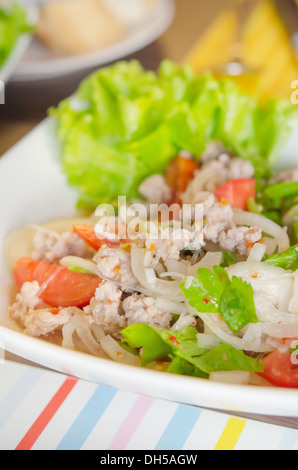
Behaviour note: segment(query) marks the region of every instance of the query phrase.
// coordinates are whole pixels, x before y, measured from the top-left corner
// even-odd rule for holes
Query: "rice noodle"
[[[290,244],[289,238],[287,232],[287,227],[281,227],[277,224],[271,220],[261,215],[245,211],[238,210],[234,210],[234,222],[238,225],[245,226],[243,225],[252,226],[257,226],[261,228],[264,232],[272,236],[276,239],[278,245],[279,253],[289,248]]]

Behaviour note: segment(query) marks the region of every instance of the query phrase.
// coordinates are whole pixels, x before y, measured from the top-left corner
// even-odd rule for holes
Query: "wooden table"
[[[60,100],[71,94],[77,87],[82,79],[93,70],[87,70],[65,77],[28,83],[9,83],[6,90],[6,104],[0,107],[0,155],[1,155],[42,120],[46,117],[48,107],[58,104]],[[150,46],[127,58],[137,58],[147,68],[156,69],[161,59],[168,58],[180,63],[218,11],[225,6],[227,0],[176,0],[176,17],[167,32]],[[269,416],[238,414],[242,416],[270,423],[298,429],[298,418],[284,418]],[[12,355],[8,355],[10,359],[23,360]]]

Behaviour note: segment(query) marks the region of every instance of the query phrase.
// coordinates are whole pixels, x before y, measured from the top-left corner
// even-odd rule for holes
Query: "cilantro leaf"
[[[238,333],[247,323],[256,323],[259,321],[257,317],[254,302],[253,290],[250,284],[235,276],[230,280],[226,270],[220,266],[213,266],[213,272],[205,268],[198,269],[198,276],[187,289],[184,283],[181,287],[184,294],[189,300],[189,304],[200,312],[215,313],[219,313],[222,317],[233,333]]]

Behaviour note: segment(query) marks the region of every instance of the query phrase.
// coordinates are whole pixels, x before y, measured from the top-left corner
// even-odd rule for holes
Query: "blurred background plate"
[[[64,55],[58,55],[44,45],[35,37],[16,70],[11,80],[21,82],[38,80],[66,75],[81,70],[96,66],[100,66],[115,60],[118,60],[141,49],[150,44],[163,34],[167,29],[173,20],[175,13],[174,0],[148,0],[143,3],[143,12],[139,9],[139,15],[132,15],[131,12],[136,10],[132,8],[133,4],[138,5],[139,0],[130,0],[125,4],[126,8],[117,0],[109,0],[105,3],[114,9],[118,16],[126,25],[126,34],[123,39],[107,47],[94,52],[74,56]]]
[[[0,80],[6,84],[14,73],[19,63],[29,47],[32,41],[32,35],[28,33],[21,35],[13,49],[9,57],[4,64],[2,68],[0,68]],[[35,24],[38,20],[38,9],[33,5],[35,4],[30,4],[27,8],[28,18],[29,24]]]

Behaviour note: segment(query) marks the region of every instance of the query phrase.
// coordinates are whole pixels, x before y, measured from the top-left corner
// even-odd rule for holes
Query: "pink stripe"
[[[134,405],[114,437],[107,450],[124,450],[131,438],[141,422],[154,400],[155,399],[145,396],[140,396],[136,401]]]

